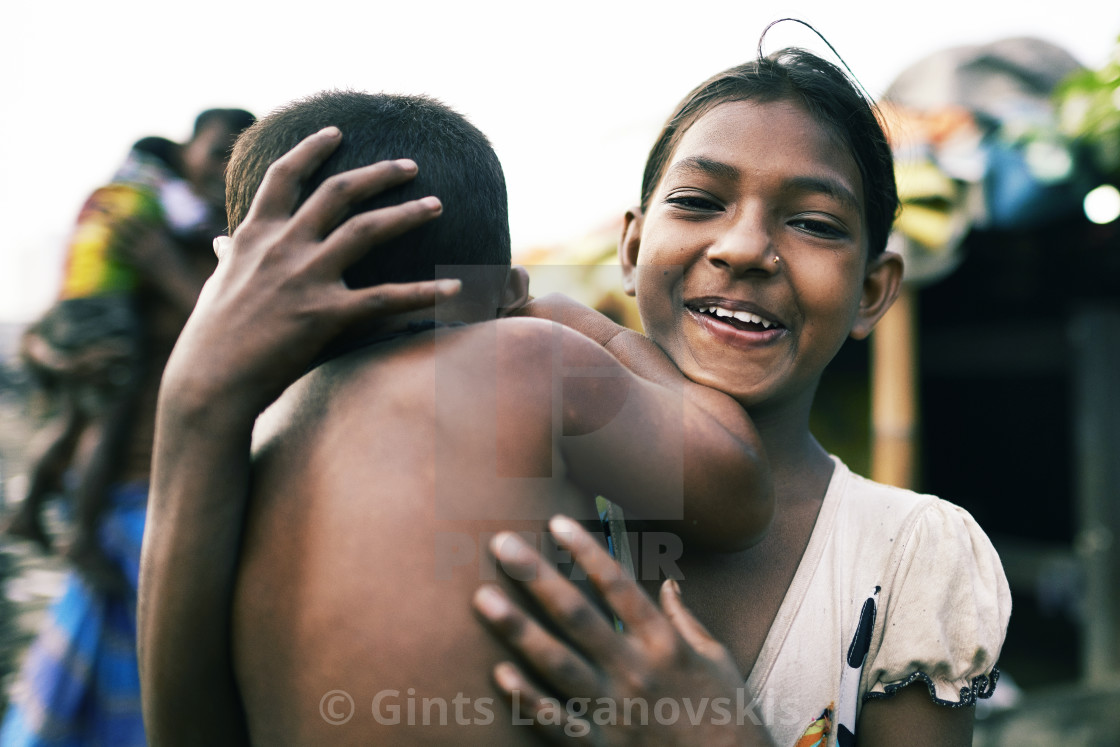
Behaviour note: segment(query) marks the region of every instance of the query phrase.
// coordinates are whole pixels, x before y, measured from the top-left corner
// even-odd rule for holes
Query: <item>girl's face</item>
[[[860,172],[846,148],[795,102],[742,102],[722,103],[697,120],[683,136],[644,215],[629,215],[621,249],[626,291],[636,296],[646,333],[664,349],[690,379],[730,394],[750,410],[798,401],[809,407],[822,371],[848,336],[864,337],[893,300],[901,273],[901,261],[890,253],[868,265]]]

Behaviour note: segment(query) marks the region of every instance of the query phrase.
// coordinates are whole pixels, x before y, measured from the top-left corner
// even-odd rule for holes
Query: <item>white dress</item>
[[[854,729],[862,703],[922,680],[935,701],[948,707],[964,707],[992,694],[999,674],[995,666],[1006,634],[1011,607],[1010,591],[997,553],[969,513],[945,500],[872,482],[855,474],[833,456],[836,465],[811,538],[747,682],[752,717],[762,721],[779,747],[854,744]]]

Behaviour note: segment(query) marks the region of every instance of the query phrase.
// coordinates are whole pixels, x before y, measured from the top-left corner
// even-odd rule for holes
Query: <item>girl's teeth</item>
[[[744,311],[737,311],[733,313],[734,318],[740,321],[750,323],[761,324],[763,320],[760,316]]]
[[[776,325],[772,322],[765,319],[758,315],[743,311],[732,311],[716,306],[710,306],[700,310],[718,317],[727,318],[734,318],[742,322],[758,324],[768,329]]]

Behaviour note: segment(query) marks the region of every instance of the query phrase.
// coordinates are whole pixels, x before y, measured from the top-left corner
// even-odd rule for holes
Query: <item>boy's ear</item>
[[[529,276],[525,267],[518,265],[513,265],[510,269],[503,292],[498,317],[506,316],[522,307],[531,300],[529,293]]]
[[[635,296],[636,271],[643,221],[643,215],[640,207],[631,207],[624,216],[624,223],[618,249],[619,258],[622,271],[622,282],[624,292],[631,297]]]
[[[860,304],[857,313],[857,317],[850,334],[853,339],[862,340],[868,336],[876,324],[889,309],[899,294],[903,273],[903,260],[896,252],[884,251],[880,256],[871,262],[864,280]]]

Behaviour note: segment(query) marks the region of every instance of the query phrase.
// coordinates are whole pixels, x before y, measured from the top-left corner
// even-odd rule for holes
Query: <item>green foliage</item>
[[[1055,91],[1055,100],[1061,129],[1069,138],[1085,143],[1099,169],[1114,180],[1120,179],[1120,37],[1116,46],[1110,59],[1101,69],[1079,71],[1063,81]]]

